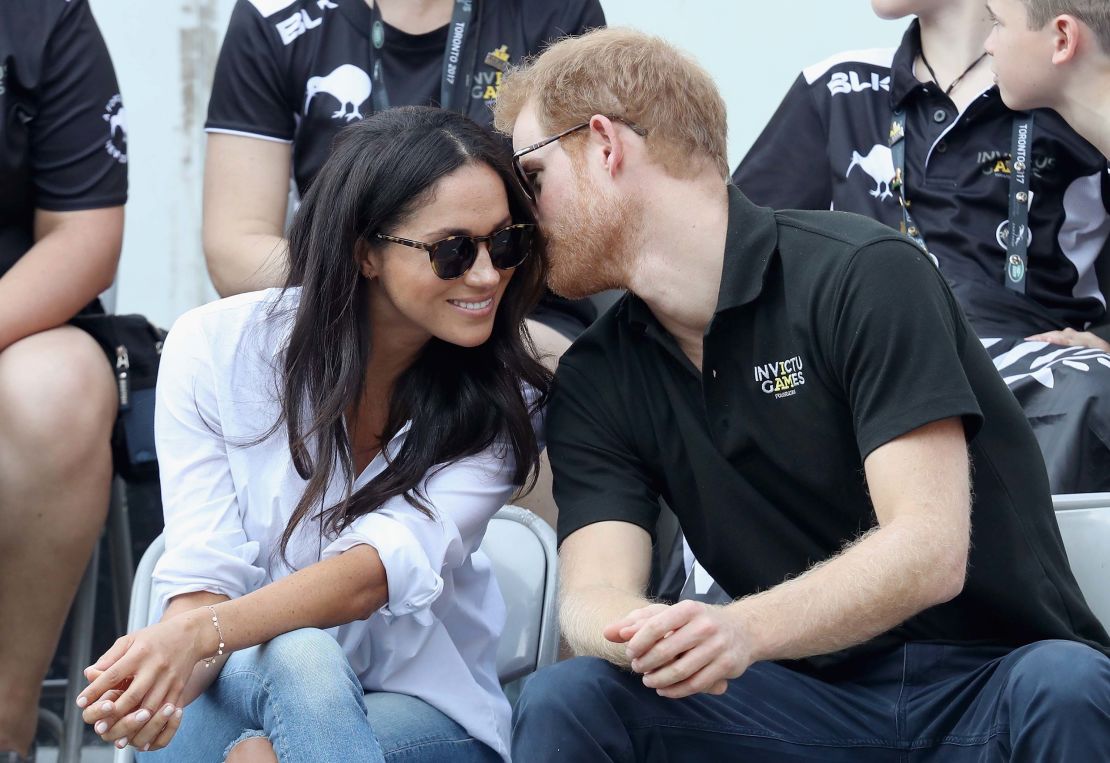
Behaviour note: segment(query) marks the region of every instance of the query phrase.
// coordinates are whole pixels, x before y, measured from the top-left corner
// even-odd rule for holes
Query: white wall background
[[[200,240],[204,138],[203,127],[213,66],[234,0],[89,0],[113,58],[127,108],[130,190],[122,263],[118,281],[117,312],[140,312],[167,328],[180,313],[216,297],[205,272]],[[630,25],[663,36],[694,55],[716,79],[729,107],[729,162],[734,166],[747,150],[801,68],[844,49],[896,46],[905,23],[878,21],[865,0],[780,0],[774,3],[749,0],[601,0],[611,25]]]

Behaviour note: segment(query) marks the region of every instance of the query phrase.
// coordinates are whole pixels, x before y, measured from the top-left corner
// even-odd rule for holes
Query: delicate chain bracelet
[[[224,638],[214,606],[207,606],[212,615],[211,619],[212,623],[218,634],[219,641],[217,654],[211,657],[202,659],[206,667],[209,667],[215,663],[218,658],[224,654]]]

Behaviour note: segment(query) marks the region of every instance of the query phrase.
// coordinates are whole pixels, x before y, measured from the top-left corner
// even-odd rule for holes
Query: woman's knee
[[[334,702],[357,699],[361,707],[363,691],[341,647],[335,639],[322,629],[306,628],[285,633],[254,649],[250,659],[252,668],[264,678],[270,691],[293,692],[302,706],[317,704],[325,707]]]
[[[17,440],[20,447],[34,453],[43,461],[65,466],[86,461],[90,448],[103,448],[106,452],[117,409],[117,392],[111,368],[99,346],[83,332],[68,325],[26,337],[0,352],[0,413],[5,423],[2,437]]]

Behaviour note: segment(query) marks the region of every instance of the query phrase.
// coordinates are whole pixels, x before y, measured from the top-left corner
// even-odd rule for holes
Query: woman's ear
[[[370,281],[377,276],[377,271],[371,255],[373,251],[370,245],[365,239],[360,237],[356,245],[355,252],[355,256],[361,276]]]

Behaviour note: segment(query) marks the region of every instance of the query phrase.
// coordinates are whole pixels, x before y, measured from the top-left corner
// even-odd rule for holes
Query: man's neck
[[[1091,143],[1105,156],[1110,160],[1110,65],[1089,73],[1078,73],[1073,78],[1075,85],[1064,90],[1059,101],[1052,105],[1071,127]]]
[[[366,0],[368,5],[376,5],[383,21],[393,27],[409,34],[424,34],[444,26],[450,22],[454,6],[454,0]]]
[[[676,340],[695,366],[701,368],[702,336],[715,311],[720,286],[728,224],[728,196],[724,180],[710,177],[691,181],[668,178],[655,188],[644,210],[645,230],[627,280],[628,288],[645,302],[662,325]]]
[[[951,95],[961,108],[993,84],[993,77],[986,62],[981,60],[969,72],[967,68],[984,54],[983,45],[991,30],[990,21],[983,3],[959,2],[920,16],[922,52],[938,79],[938,86],[945,89],[963,75]],[[933,78],[920,59],[916,64],[915,74],[920,81],[927,82]]]

